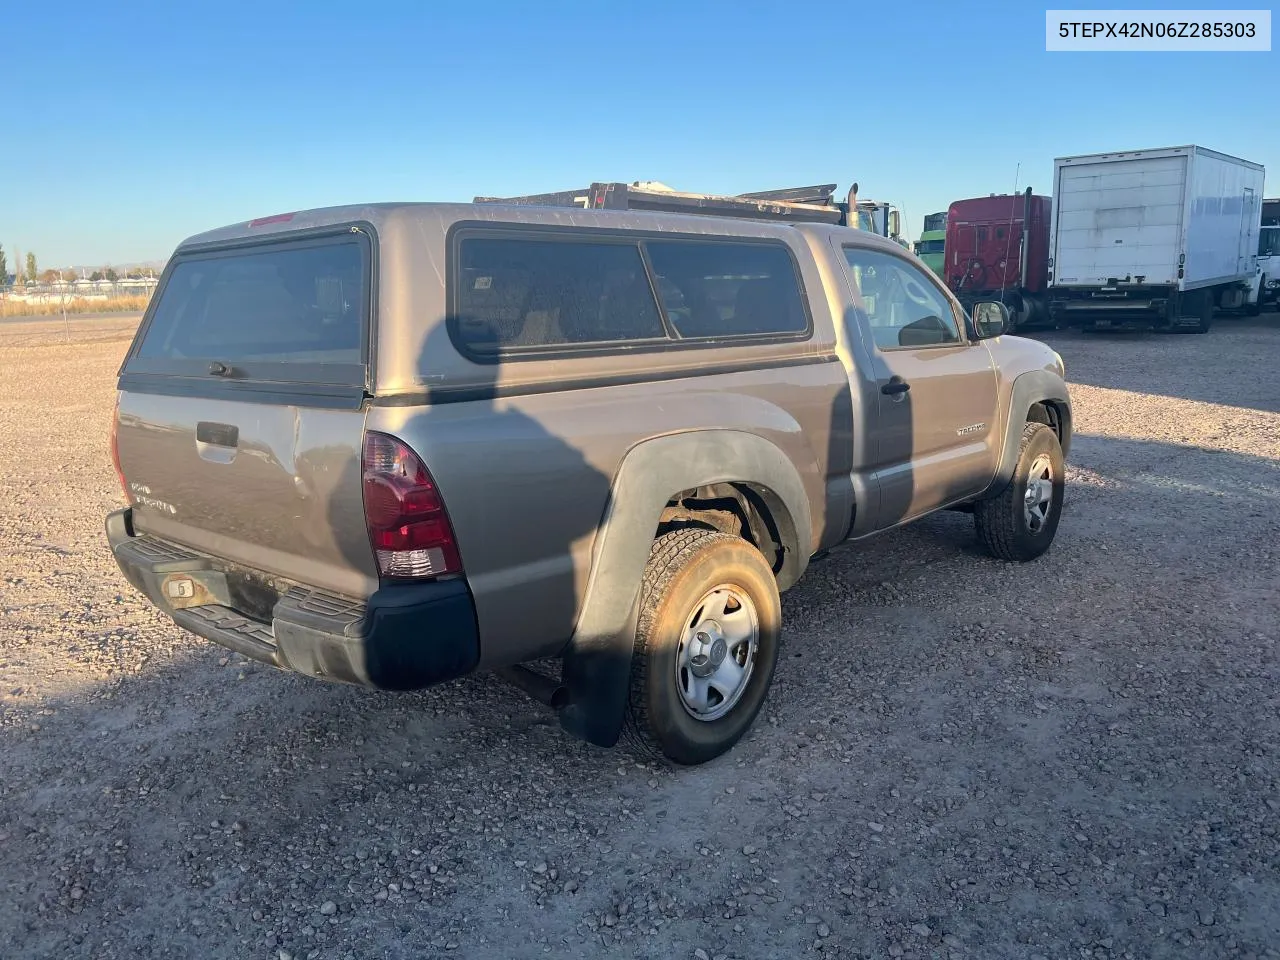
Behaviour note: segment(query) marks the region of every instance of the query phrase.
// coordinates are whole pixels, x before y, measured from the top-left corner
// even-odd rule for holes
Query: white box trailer
[[[1049,255],[1050,306],[1059,322],[1098,326],[1138,325],[1207,331],[1214,310],[1247,307],[1255,280],[1264,173],[1262,165],[1193,145],[1056,158]]]

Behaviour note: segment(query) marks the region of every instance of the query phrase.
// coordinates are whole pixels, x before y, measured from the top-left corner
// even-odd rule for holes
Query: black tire
[[[1026,307],[1019,296],[1013,294],[1004,302],[1009,311],[1010,321],[1006,333],[1016,335],[1018,330],[1025,326],[1026,316]]]
[[[1263,292],[1266,287],[1267,279],[1266,275],[1262,275],[1259,280],[1259,287],[1257,299],[1251,302],[1245,304],[1243,312],[1245,316],[1251,317],[1255,317],[1261,314],[1264,305],[1263,296]]]
[[[640,613],[635,640],[630,693],[623,734],[631,749],[646,757],[662,756],[679,764],[701,764],[729,750],[747,732],[765,701],[778,658],[781,611],[776,579],[767,561],[751,544],[735,536],[699,529],[685,529],[665,535],[654,542],[640,592]],[[683,642],[704,596],[725,584],[744,594],[754,608],[758,628],[755,652],[741,693],[725,715],[715,719],[697,719],[686,706],[680,691],[677,668]]]
[[[996,497],[976,502],[974,512],[975,525],[979,537],[992,555],[1002,560],[1024,562],[1036,559],[1052,544],[1060,518],[1065,486],[1065,467],[1060,444],[1054,431],[1047,425],[1033,422],[1025,424],[1013,477],[1008,486]],[[1041,526],[1036,530],[1028,521],[1025,505],[1032,467],[1038,461],[1047,462],[1050,473],[1049,508]]]

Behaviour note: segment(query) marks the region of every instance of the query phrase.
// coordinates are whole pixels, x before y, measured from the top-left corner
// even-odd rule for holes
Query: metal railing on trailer
[[[835,201],[835,184],[792,188],[728,196],[688,193],[636,183],[610,183],[598,182],[585,189],[514,197],[475,197],[473,202],[547,206],[568,206],[590,209],[638,210],[768,220],[819,222],[849,226],[849,210],[857,211],[857,183],[853,184],[845,201]]]

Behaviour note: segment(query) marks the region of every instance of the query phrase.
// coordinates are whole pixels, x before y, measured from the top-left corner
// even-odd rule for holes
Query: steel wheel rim
[[[1034,460],[1029,471],[1023,501],[1024,520],[1029,531],[1033,534],[1037,534],[1044,530],[1050,518],[1053,508],[1052,500],[1054,485],[1053,465],[1052,460],[1047,454],[1042,454]]]
[[[675,681],[681,704],[690,716],[702,722],[712,722],[727,715],[741,699],[750,681],[759,644],[759,622],[755,605],[742,589],[728,584],[722,584],[710,590],[694,605],[684,627],[676,657]]]

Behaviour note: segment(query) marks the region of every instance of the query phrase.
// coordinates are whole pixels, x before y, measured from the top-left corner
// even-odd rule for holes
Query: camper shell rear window
[[[130,372],[262,381],[351,385],[365,384],[370,308],[371,245],[366,234],[348,229],[339,234],[231,246],[214,250],[177,254],[160,286],[145,329],[126,366]]]

